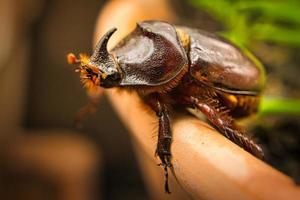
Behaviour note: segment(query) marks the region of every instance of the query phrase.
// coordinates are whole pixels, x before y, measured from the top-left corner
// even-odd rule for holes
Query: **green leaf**
[[[294,99],[283,98],[277,97],[279,98],[269,97],[263,97],[259,108],[259,114],[265,115],[276,114],[287,114],[300,115],[300,100]]]
[[[248,46],[251,42],[259,40],[260,41],[266,41],[287,45],[300,48],[300,3],[294,0],[279,1],[271,0],[248,0],[244,1],[224,0],[217,0],[213,1],[209,0],[189,0],[195,5],[205,10],[219,21],[226,27],[222,34],[239,45]],[[286,22],[280,25],[275,21]],[[253,16],[257,16],[254,19]]]
[[[261,19],[269,19],[283,21],[287,21],[285,22],[300,24],[300,4],[294,1],[268,1],[264,0],[256,1],[258,0],[253,0],[251,1],[238,1],[240,2],[236,4],[236,9],[240,11],[241,12],[245,12],[248,14],[255,12],[259,11],[261,15]]]
[[[196,6],[201,8],[206,11],[213,17],[217,20],[221,22],[228,28],[232,28],[236,22],[236,21],[239,17],[237,11],[232,5],[233,4],[228,1],[224,0],[217,0],[213,1],[209,0],[190,0],[191,3]]]
[[[289,45],[289,46],[300,47],[300,28],[298,29],[288,29],[274,25],[268,24],[255,24],[251,29],[252,35],[254,39],[259,40],[268,41]]]

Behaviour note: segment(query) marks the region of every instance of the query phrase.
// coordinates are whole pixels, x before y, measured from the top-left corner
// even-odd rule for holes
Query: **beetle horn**
[[[100,62],[106,59],[109,54],[107,48],[108,41],[113,34],[117,29],[118,28],[112,28],[106,33],[105,33],[97,44],[95,48],[94,52],[90,58],[90,61],[96,63]]]

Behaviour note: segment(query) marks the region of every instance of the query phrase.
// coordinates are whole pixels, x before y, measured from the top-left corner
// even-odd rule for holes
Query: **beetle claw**
[[[168,168],[172,169],[172,164],[170,160],[170,155],[163,155],[161,158],[162,163],[157,164],[157,166],[159,166],[163,167],[164,171],[165,187],[164,185],[165,191],[165,192],[169,194],[171,193],[169,187],[169,181]]]
[[[170,168],[172,166],[171,163],[160,163],[159,167],[160,166],[162,166],[164,170],[165,183],[164,188],[165,188],[165,192],[169,194],[171,193],[169,187],[169,183],[168,168]]]

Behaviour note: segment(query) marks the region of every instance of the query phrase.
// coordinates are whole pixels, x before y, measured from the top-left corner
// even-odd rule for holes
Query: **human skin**
[[[167,197],[163,193],[163,169],[155,165],[160,163],[159,159],[154,157],[156,142],[157,117],[141,100],[135,93],[131,93],[114,89],[107,89],[106,94],[122,121],[128,128],[135,147],[136,152],[150,193],[154,199],[165,198],[176,199],[183,199],[191,196],[197,199],[295,199],[300,196],[300,189],[295,185],[291,179],[251,155],[227,139],[206,123],[190,115],[185,114],[181,112],[172,114],[171,124],[172,122],[173,141],[171,149],[172,157],[172,162],[177,181],[172,180],[170,185],[172,194]],[[95,42],[108,30],[113,27],[117,27],[118,31],[114,35],[109,42],[109,47],[113,46],[122,38],[134,28],[137,21],[148,19],[160,19],[171,21],[175,18],[168,6],[167,1],[151,1],[151,6],[146,4],[147,1],[127,1],[112,1],[107,4],[101,12],[98,19],[95,32]],[[179,182],[182,187],[178,187]],[[273,188],[277,188],[275,192]]]

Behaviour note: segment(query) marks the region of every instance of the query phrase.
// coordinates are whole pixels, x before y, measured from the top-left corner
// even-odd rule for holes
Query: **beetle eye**
[[[92,74],[94,72],[89,68],[87,68],[85,69],[88,74]]]

